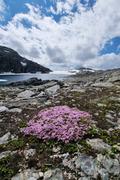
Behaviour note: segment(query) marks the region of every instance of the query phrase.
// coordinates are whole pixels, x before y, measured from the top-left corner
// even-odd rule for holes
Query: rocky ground
[[[17,84],[13,84],[9,86],[1,86],[0,89],[0,180],[45,180],[90,180],[94,179],[107,180],[120,180],[120,103],[120,69],[109,71],[98,71],[94,73],[90,72],[84,72],[68,79],[63,82],[54,81],[47,81],[41,84],[37,83]],[[94,124],[82,140],[66,144],[54,141],[44,142],[34,137],[25,137],[21,132],[21,128],[26,126],[26,123],[40,110],[47,107],[55,106],[58,105],[67,105],[71,107],[76,107],[81,110],[89,112],[93,118]]]

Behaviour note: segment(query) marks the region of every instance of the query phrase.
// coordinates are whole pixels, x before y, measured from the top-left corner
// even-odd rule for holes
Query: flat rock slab
[[[60,87],[59,85],[55,85],[46,89],[46,93],[49,95],[54,95],[57,91],[58,89],[59,91]]]
[[[97,83],[90,85],[93,87],[99,87],[102,88],[100,87],[109,88],[114,86],[114,84],[107,82],[105,83]]]
[[[18,108],[13,108],[9,110],[9,112],[16,113],[21,113],[22,111],[22,109]]]
[[[19,98],[28,99],[34,95],[36,94],[32,91],[28,90],[27,90],[25,91],[24,91],[18,94],[17,97]]]

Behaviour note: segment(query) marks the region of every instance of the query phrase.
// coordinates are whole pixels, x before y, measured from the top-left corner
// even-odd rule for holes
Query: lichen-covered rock
[[[93,149],[99,152],[108,151],[111,149],[111,146],[105,143],[105,141],[104,143],[102,139],[96,138],[98,139],[88,139],[87,142],[92,148]]]
[[[95,160],[91,157],[89,157],[85,155],[82,155],[78,156],[78,157],[75,162],[75,164],[77,169],[81,169],[87,176],[95,176],[96,172],[96,165]]]

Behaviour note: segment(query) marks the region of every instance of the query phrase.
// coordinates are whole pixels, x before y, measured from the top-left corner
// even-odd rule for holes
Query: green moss
[[[11,155],[1,159],[0,162],[0,179],[3,180],[10,180],[12,176],[14,176],[18,171],[20,167],[19,168],[19,163],[21,159],[21,158],[20,156],[16,154],[17,155],[11,156]]]
[[[64,144],[64,145],[61,144],[62,153],[67,153],[67,152],[71,154],[77,152],[79,149],[77,143],[73,142],[73,143]]]
[[[120,137],[119,139],[120,135],[120,130],[118,129],[114,130],[109,133],[107,131],[100,128],[95,127],[91,127],[89,130],[87,136],[86,134],[86,138],[98,138],[103,139],[103,141],[111,145],[113,145],[120,142]]]
[[[27,126],[27,124],[25,120],[21,120],[23,121],[20,121],[19,126],[21,128],[23,128]]]
[[[1,144],[0,147],[0,152],[7,150],[6,149],[4,144]]]
[[[33,136],[28,136],[27,138],[26,136],[26,141],[29,145],[30,148],[32,148],[36,149],[37,153],[41,154],[42,153],[44,152],[45,154],[45,152],[51,154],[52,152],[53,147],[58,145],[59,143],[59,142],[52,140],[48,141],[44,141],[37,138]]]
[[[49,171],[47,170],[54,168],[52,169],[57,168],[53,166],[55,165],[50,164],[45,164],[41,167],[41,171],[44,172]]]
[[[117,148],[113,146],[111,150],[111,152],[115,154],[119,153],[118,149]]]
[[[7,151],[8,150],[12,150],[13,151],[14,150],[21,149],[25,147],[26,143],[24,139],[25,138],[20,138],[16,140],[11,140],[6,146]]]
[[[100,130],[96,127],[91,127],[88,132],[87,135],[89,138],[94,138],[100,136]]]

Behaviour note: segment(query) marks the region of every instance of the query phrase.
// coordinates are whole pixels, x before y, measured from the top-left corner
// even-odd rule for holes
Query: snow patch
[[[0,82],[6,82],[8,80],[4,79],[0,79]]]
[[[21,61],[21,65],[25,67],[27,64],[28,63],[22,62]]]
[[[60,74],[64,75],[68,75],[75,74],[80,71],[76,70],[69,70],[67,71],[54,71],[49,73],[52,74],[57,74],[62,75]]]
[[[4,52],[9,53],[11,52],[8,50],[4,50]]]

